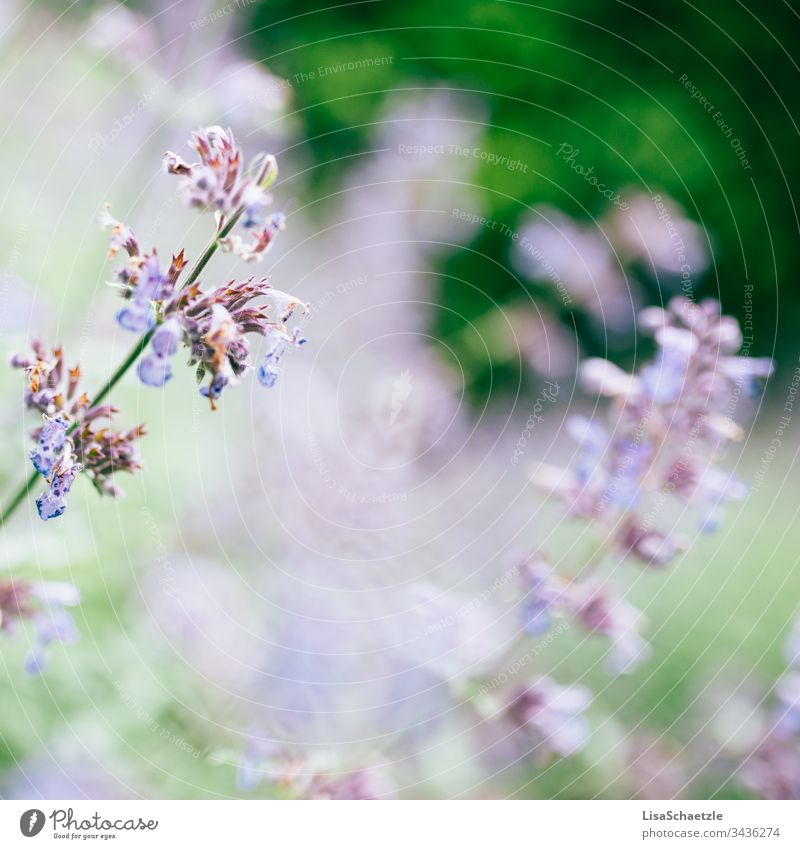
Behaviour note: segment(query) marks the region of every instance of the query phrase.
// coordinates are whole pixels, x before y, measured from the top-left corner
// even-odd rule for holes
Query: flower
[[[112,405],[93,405],[87,394],[80,391],[80,366],[67,370],[63,368],[63,352],[60,346],[54,347],[50,353],[38,339],[32,342],[34,357],[16,354],[12,359],[12,365],[27,372],[29,380],[25,398],[26,405],[42,412],[44,423],[30,432],[35,445],[29,456],[37,471],[47,480],[48,489],[37,497],[36,504],[40,518],[47,520],[61,516],[66,509],[66,498],[78,473],[84,471],[100,493],[117,497],[122,492],[110,479],[118,471],[134,472],[140,466],[132,444],[145,433],[142,424],[132,429],[119,431],[97,426],[98,421],[112,418],[118,411]],[[162,339],[158,350],[164,350]]]
[[[515,726],[532,737],[536,746],[562,757],[571,755],[583,746],[588,739],[590,731],[588,722],[583,714],[592,702],[591,692],[581,685],[561,686],[545,675],[511,691],[505,713]]]
[[[226,387],[236,385],[248,369],[253,368],[249,334],[266,337],[267,348],[257,374],[260,384],[271,387],[277,379],[280,363],[288,346],[299,347],[306,342],[298,327],[288,331],[286,324],[299,308],[305,316],[309,311],[308,305],[291,295],[271,287],[268,279],[252,279],[231,283],[206,293],[195,285],[183,289],[164,306],[166,331],[160,327],[151,343],[150,352],[140,363],[139,376],[147,385],[159,386],[165,383],[171,373],[168,358],[174,354],[181,340],[190,350],[189,365],[195,365],[199,383],[209,376],[208,382],[199,391],[211,401],[212,410]],[[254,305],[258,298],[263,298],[267,303]]]
[[[579,446],[572,467],[560,471],[544,466],[534,471],[533,480],[563,501],[571,515],[588,521],[605,534],[611,547],[648,565],[661,566],[670,563],[685,546],[682,533],[653,526],[655,517],[669,499],[690,503],[703,531],[712,531],[718,526],[724,502],[743,499],[747,490],[743,483],[714,465],[722,445],[741,436],[741,428],[730,417],[744,385],[772,374],[771,360],[737,355],[743,339],[736,320],[721,315],[716,301],[693,302],[683,296],[672,299],[666,309],[648,308],[639,315],[642,329],[653,334],[658,349],[655,358],[632,376],[606,360],[590,359],[580,369],[585,388],[613,400],[608,424],[574,416],[566,427]]]
[[[59,415],[54,418],[45,416],[45,423],[39,431],[37,446],[30,452],[30,457],[36,470],[46,477],[50,475],[57,458],[65,444],[67,437],[67,423],[63,416]]]
[[[552,612],[564,601],[563,584],[541,557],[535,556],[524,561],[521,569],[524,595],[522,610],[524,632],[531,636],[539,636],[549,631],[552,626]]]
[[[62,456],[48,478],[49,488],[36,499],[36,506],[40,518],[45,521],[62,515],[66,508],[66,496],[69,492],[76,475],[82,468],[80,463],[73,462],[69,442],[67,442]]]
[[[114,258],[121,248],[125,249],[129,259],[116,273],[116,284],[127,303],[116,313],[116,320],[124,330],[142,334],[152,327],[156,319],[156,309],[173,293],[186,262],[183,250],[173,256],[167,270],[163,271],[155,248],[149,253],[142,253],[135,235],[132,230],[115,219],[110,214],[110,205],[106,204],[99,219],[100,226],[112,230],[109,258]]]
[[[230,129],[226,130],[218,126],[211,126],[193,133],[188,145],[201,157],[199,162],[190,164],[169,150],[165,155],[166,172],[181,177],[181,189],[189,206],[214,209],[226,216],[232,215],[240,206],[244,206],[246,212],[245,225],[254,226],[259,220],[260,211],[272,201],[265,191],[277,177],[277,164],[273,155],[266,156],[259,165],[258,170],[262,176],[258,182],[243,173],[243,154]]]
[[[614,599],[601,590],[595,588],[587,593],[585,598],[577,601],[575,612],[576,620],[588,631],[606,636],[611,644],[609,666],[612,674],[627,674],[650,656],[652,651],[649,645],[641,636],[639,632],[640,613],[634,606],[621,599]]]
[[[9,580],[0,581],[0,630],[12,634],[18,622],[24,620],[30,621],[36,630],[35,646],[29,653],[25,663],[26,670],[30,675],[40,674],[46,659],[46,650],[56,640],[70,645],[79,639],[72,615],[65,609],[79,604],[80,596],[78,589],[72,584],[60,582],[33,582]]]
[[[137,373],[142,383],[154,387],[162,387],[172,376],[171,358],[177,351],[180,344],[183,340],[183,331],[178,319],[173,317],[158,327],[154,334],[150,344],[150,353],[142,358],[137,365]]]
[[[258,227],[255,219],[249,216],[243,221],[243,226],[254,228],[252,234],[255,239],[251,242],[245,242],[243,238],[236,234],[232,234],[222,239],[220,243],[224,249],[240,257],[247,262],[260,262],[272,246],[277,234],[285,230],[286,222],[284,213],[276,213],[269,218],[264,227]]]
[[[62,348],[59,344],[48,350],[40,339],[33,339],[31,345],[33,356],[25,354],[14,354],[10,361],[11,366],[25,371],[28,377],[28,386],[24,396],[24,404],[31,409],[35,409],[48,416],[55,417],[62,414],[67,420],[77,416],[90,405],[87,394],[78,392],[81,373],[79,365],[72,368],[65,368]]]

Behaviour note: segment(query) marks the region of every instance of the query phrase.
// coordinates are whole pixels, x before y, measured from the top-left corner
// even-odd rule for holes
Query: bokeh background
[[[304,2],[3,2],[0,14],[3,175],[0,197],[0,346],[10,354],[35,333],[60,341],[95,385],[129,346],[113,321],[116,303],[97,215],[104,202],[164,255],[183,244],[194,255],[207,240],[209,223],[180,206],[159,157],[206,122],[232,127],[249,155],[269,149],[281,162],[275,202],[288,214],[288,229],[258,272],[312,304],[307,347],[292,356],[274,392],[248,381],[212,415],[187,369],[159,393],[125,380],[113,397],[128,422],[146,421],[142,476],[125,482],[125,501],[101,501],[88,485],[76,486],[65,520],[42,525],[28,503],[2,533],[2,571],[80,586],[79,644],[56,647],[42,677],[24,676],[25,638],[1,644],[0,795],[16,798],[285,796],[285,789],[265,781],[248,793],[236,784],[237,762],[250,734],[268,735],[332,770],[379,763],[400,797],[748,797],[755,792],[737,774],[773,685],[786,669],[784,643],[799,604],[795,421],[781,430],[779,449],[766,461],[798,363],[797,216],[798,12],[788,3],[480,2],[356,2],[329,6]],[[580,755],[543,764],[498,754],[465,704],[468,681],[501,665],[519,629],[513,594],[503,577],[521,556],[544,547],[570,573],[585,556],[567,522],[530,486],[526,464],[568,455],[562,434],[566,416],[596,404],[575,385],[579,359],[601,355],[632,368],[653,351],[636,327],[637,311],[681,293],[714,298],[747,326],[751,354],[776,358],[765,397],[751,400],[752,433],[727,459],[753,490],[716,535],[698,538],[668,572],[619,566],[626,593],[645,613],[654,659],[627,678],[609,678],[601,644],[569,631],[535,655],[536,671],[592,688],[592,737]],[[18,373],[0,373],[3,494],[27,471]],[[525,464],[509,462],[532,407],[548,380],[561,389],[525,447]],[[221,256],[205,275],[210,284],[251,272]],[[661,195],[673,229],[658,217],[653,195]]]

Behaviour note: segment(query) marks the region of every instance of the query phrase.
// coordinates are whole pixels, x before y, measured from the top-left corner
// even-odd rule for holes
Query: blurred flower
[[[608,237],[599,226],[592,228],[578,223],[554,208],[544,206],[534,210],[530,220],[522,223],[519,240],[515,242],[512,259],[521,273],[536,281],[551,286],[565,307],[576,305],[585,310],[608,331],[616,332],[627,329],[632,325],[637,294],[622,268]]]
[[[698,507],[701,528],[707,531],[715,529],[724,501],[743,499],[747,490],[741,482],[713,466],[718,450],[727,441],[740,438],[743,430],[728,415],[744,382],[769,376],[773,366],[770,360],[736,356],[742,340],[736,320],[720,315],[717,302],[694,303],[681,297],[673,299],[666,310],[651,308],[641,313],[641,327],[655,335],[658,355],[636,375],[629,375],[605,360],[591,359],[582,364],[581,375],[588,389],[613,399],[614,407],[609,426],[581,417],[573,417],[567,428],[579,446],[571,468],[560,471],[544,466],[534,471],[533,480],[565,502],[571,513],[607,530],[608,538],[622,554],[629,554],[649,565],[666,565],[684,546],[682,534],[653,527],[653,517],[668,499],[678,499]]]
[[[573,754],[585,744],[590,734],[589,723],[583,714],[592,702],[591,693],[581,685],[560,686],[548,677],[541,677],[511,691],[505,714],[517,727],[531,737],[536,747],[563,757]]]
[[[614,599],[601,590],[593,589],[577,602],[575,613],[576,620],[589,632],[605,636],[611,644],[609,663],[612,674],[622,674],[630,672],[651,655],[652,651],[649,645],[641,636],[639,630],[641,614],[633,605],[621,599]]]
[[[561,577],[538,555],[524,562],[521,572],[523,598],[522,603],[523,627],[529,636],[540,636],[552,629],[554,616],[571,618],[589,633],[605,637],[611,645],[609,664],[610,671],[616,675],[628,673],[650,656],[651,648],[640,634],[641,614],[634,606],[622,599],[616,598],[603,588],[588,581],[568,580]]]
[[[29,621],[35,629],[35,647],[31,649],[25,662],[26,671],[33,675],[38,674],[44,666],[47,647],[56,641],[72,644],[78,640],[78,634],[72,617],[66,609],[78,604],[80,600],[79,590],[72,584],[56,582],[30,582],[8,579],[0,581],[0,630],[13,634],[20,621]]]
[[[611,225],[615,244],[628,260],[641,262],[657,276],[665,274],[691,282],[692,277],[707,270],[709,263],[708,239],[702,227],[688,218],[677,203],[660,195],[648,196],[641,194],[631,197],[629,192],[625,195],[630,198],[628,210],[615,209]]]
[[[371,764],[350,770],[334,771],[330,769],[333,759],[330,753],[308,754],[295,753],[262,736],[250,734],[248,738],[237,768],[237,787],[244,792],[252,792],[263,781],[276,787],[286,789],[298,799],[368,800],[392,798],[395,793],[395,788],[385,767],[381,764]]]

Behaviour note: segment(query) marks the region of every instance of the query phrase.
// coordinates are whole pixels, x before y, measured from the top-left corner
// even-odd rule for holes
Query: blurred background
[[[125,482],[125,501],[100,500],[88,484],[76,485],[65,520],[42,525],[28,503],[1,535],[3,573],[72,582],[81,589],[77,646],[56,646],[42,677],[24,676],[25,638],[1,643],[0,796],[14,798],[208,798],[292,796],[284,781],[242,782],[242,756],[267,741],[318,771],[338,775],[369,765],[393,795],[411,798],[749,797],[762,791],[740,773],[774,684],[786,669],[785,641],[800,602],[797,541],[796,426],[780,424],[798,365],[797,213],[798,14],[789,4],[669,4],[573,0],[536,4],[508,0],[324,4],[278,0],[4,2],[0,11],[3,185],[0,191],[0,345],[5,354],[24,348],[31,333],[59,342],[97,386],[130,345],[112,319],[118,305],[97,216],[104,202],[164,257],[182,245],[194,257],[208,239],[210,223],[181,206],[159,160],[167,148],[183,153],[190,131],[208,123],[232,127],[248,155],[270,150],[281,163],[275,205],[287,213],[288,228],[257,272],[311,304],[306,347],[291,356],[275,391],[249,380],[212,415],[187,368],[160,393],[127,378],[113,396],[126,424],[147,423],[142,476]],[[592,689],[590,742],[575,756],[538,764],[487,739],[465,695],[471,684],[512,662],[520,628],[508,569],[541,547],[573,574],[585,556],[558,510],[530,486],[528,465],[568,457],[562,426],[569,414],[596,404],[577,387],[577,363],[590,355],[607,357],[629,370],[652,355],[652,343],[637,332],[637,312],[680,295],[717,298],[743,325],[748,353],[776,359],[766,395],[746,401],[754,430],[726,459],[752,490],[716,535],[699,537],[667,572],[620,566],[620,583],[645,616],[654,658],[627,678],[608,676],[602,644],[570,631],[533,651],[536,672]],[[21,410],[18,373],[0,372],[3,498],[25,474],[26,432],[34,423]],[[210,286],[254,273],[227,255],[216,257],[203,278]],[[558,391],[524,441],[522,463],[511,460],[539,395],[554,384]]]

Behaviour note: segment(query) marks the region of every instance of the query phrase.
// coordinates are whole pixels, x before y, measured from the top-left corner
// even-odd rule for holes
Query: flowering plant
[[[81,390],[81,366],[68,367],[61,345],[49,346],[34,338],[30,353],[14,354],[10,365],[26,373],[25,406],[41,415],[40,423],[31,431],[33,473],[0,514],[1,527],[42,477],[47,487],[35,500],[41,520],[57,518],[64,514],[70,489],[81,472],[87,476],[101,495],[117,497],[123,493],[114,479],[119,472],[135,473],[140,467],[135,444],[146,432],[143,424],[117,431],[111,424],[119,410],[105,399],[133,365],[142,384],[162,388],[172,376],[172,360],[182,346],[188,349],[190,365],[195,367],[201,394],[208,398],[213,411],[225,389],[236,385],[254,365],[250,336],[263,336],[267,343],[256,375],[263,387],[275,386],[286,349],[305,344],[300,327],[288,328],[294,313],[307,314],[308,306],[298,299],[272,287],[267,278],[233,281],[206,290],[199,279],[214,253],[221,248],[249,262],[261,261],[286,223],[284,215],[265,212],[273,200],[268,191],[278,175],[275,157],[262,154],[245,170],[242,152],[231,131],[214,126],[193,133],[189,143],[200,160],[190,164],[171,151],[165,155],[166,172],[179,177],[179,190],[188,206],[213,213],[215,225],[212,239],[184,277],[187,261],[184,248],[172,255],[169,265],[163,267],[156,249],[144,252],[133,230],[112,217],[107,205],[100,216],[100,225],[111,230],[109,258],[123,252],[126,258],[114,277],[124,303],[115,318],[122,329],[140,335],[131,352],[94,395]],[[64,606],[77,603],[77,590],[50,592],[45,585],[0,584],[0,627],[8,631],[15,620],[28,619],[38,622],[41,644],[76,636]],[[58,616],[43,628],[41,608],[57,608]],[[34,672],[42,666],[39,655],[27,665]]]

